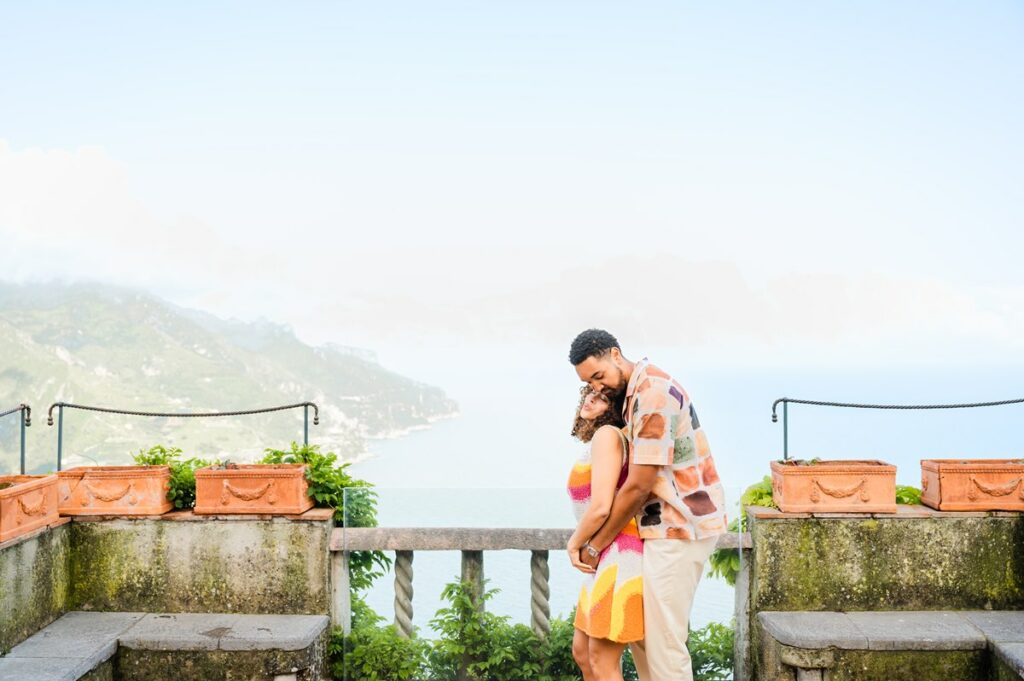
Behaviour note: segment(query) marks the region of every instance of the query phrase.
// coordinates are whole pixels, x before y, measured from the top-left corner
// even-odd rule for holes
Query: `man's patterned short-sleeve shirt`
[[[657,481],[637,520],[643,539],[673,538],[691,540],[716,536],[727,531],[726,505],[723,487],[716,470],[707,439],[688,396],[681,386],[667,374],[644,359],[636,364],[628,385],[624,410],[632,463],[659,466]]]

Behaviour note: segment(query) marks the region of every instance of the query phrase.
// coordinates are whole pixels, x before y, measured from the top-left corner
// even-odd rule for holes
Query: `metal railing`
[[[307,401],[298,403],[279,406],[246,410],[214,412],[151,412],[72,404],[67,402],[56,402],[48,408],[47,426],[54,426],[53,410],[57,409],[58,440],[57,451],[57,470],[62,470],[63,430],[63,417],[65,409],[72,409],[113,414],[145,417],[168,418],[200,418],[242,416],[274,412],[302,408],[304,412],[303,443],[308,446],[309,416],[309,409],[313,408],[314,414],[313,425],[319,425],[319,409],[315,403]]]
[[[395,581],[394,622],[399,633],[406,638],[413,634],[413,560],[415,551],[458,551],[462,553],[461,580],[470,583],[477,594],[482,594],[484,579],[483,551],[510,550],[530,551],[531,597],[531,626],[538,635],[546,636],[550,631],[549,551],[564,550],[573,531],[569,529],[518,528],[514,529],[476,528],[339,528],[333,530],[330,542],[332,598],[331,613],[333,624],[340,626],[348,634],[351,626],[351,594],[349,578],[349,553],[353,551],[395,551]],[[751,547],[750,534],[727,533],[719,536],[717,548],[738,549]]]
[[[1000,406],[1024,403],[1024,398],[1017,398],[1005,400],[973,403],[911,405],[877,404],[865,404],[823,401],[788,398],[784,397],[774,401],[772,407],[772,423],[778,422],[777,407],[781,402],[783,406],[783,459],[788,461],[788,407],[789,403],[832,407],[883,410],[932,410],[974,408]]]
[[[20,428],[20,475],[26,474],[26,428],[31,426],[31,408],[28,404],[22,403],[16,407],[2,412],[0,412],[0,418],[14,414],[19,414]]]

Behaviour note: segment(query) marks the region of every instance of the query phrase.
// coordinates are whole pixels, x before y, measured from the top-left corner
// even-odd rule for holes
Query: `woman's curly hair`
[[[584,385],[580,390],[581,394],[577,408],[571,434],[574,437],[585,443],[590,442],[597,430],[604,425],[612,425],[619,429],[625,424],[622,416],[622,410],[624,395],[619,396],[612,400],[608,409],[596,419],[590,420],[584,419],[580,414],[582,406],[588,395],[595,391],[588,385]]]

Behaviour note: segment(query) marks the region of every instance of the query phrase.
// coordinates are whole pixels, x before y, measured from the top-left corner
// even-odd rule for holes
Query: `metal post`
[[[783,401],[783,419],[784,441],[784,460],[788,460],[788,401]]]
[[[57,469],[58,471],[62,470],[62,440],[63,408],[63,404],[58,407],[58,438],[57,461]]]
[[[308,405],[304,405],[304,446],[308,446],[308,434],[309,426],[308,409],[309,409]]]
[[[20,471],[21,475],[25,475],[26,471],[26,418],[24,412],[19,414],[21,423],[20,424]]]

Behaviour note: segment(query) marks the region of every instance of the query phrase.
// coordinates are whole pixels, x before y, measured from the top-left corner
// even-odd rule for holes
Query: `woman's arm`
[[[567,546],[570,554],[578,553],[583,544],[592,537],[608,518],[615,495],[617,482],[621,473],[623,460],[622,440],[614,426],[602,426],[595,434],[591,444],[591,498],[589,507],[579,522]]]

